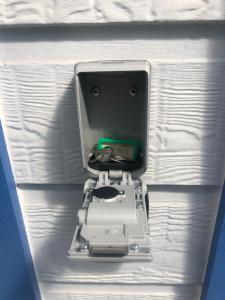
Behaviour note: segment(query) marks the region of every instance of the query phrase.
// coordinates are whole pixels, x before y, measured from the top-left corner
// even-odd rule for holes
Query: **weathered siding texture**
[[[3,25],[28,24],[66,24],[89,23],[101,23],[124,22],[140,22],[163,21],[192,21],[215,20],[224,20],[225,14],[225,5],[223,0],[185,0],[187,1],[171,0],[167,1],[161,0],[125,0],[121,1],[115,0],[72,0],[61,1],[25,0],[21,1],[13,0],[0,0],[0,23]]]
[[[68,261],[66,255],[72,239],[76,222],[75,215],[82,202],[82,186],[75,186],[41,187],[33,185],[29,187],[19,189],[19,193],[24,204],[24,211],[28,225],[29,236],[32,241],[32,247],[39,279],[44,282],[73,283],[83,283],[87,282],[98,283],[134,283],[145,284],[149,283],[160,284],[187,284],[191,285],[200,284],[208,249],[209,233],[217,206],[218,188],[214,187],[151,187],[149,191],[150,202],[149,219],[153,257],[153,262],[135,263],[115,263],[111,264],[97,263],[91,264],[83,262],[72,263]],[[63,203],[62,199],[66,199]]]
[[[0,58],[0,111],[8,146],[36,271],[44,300],[106,299],[111,300],[198,300],[205,268],[215,216],[217,210],[221,183],[224,176],[225,152],[225,54],[224,24],[211,22],[225,19],[225,3],[221,0],[164,1],[160,0],[118,1],[93,0],[89,1],[30,1],[0,0]],[[134,59],[148,60],[152,67],[149,118],[149,163],[147,171],[143,178],[149,186],[150,209],[149,216],[153,261],[148,263],[103,264],[99,263],[70,263],[66,256],[72,238],[76,220],[76,213],[81,204],[83,182],[86,175],[82,167],[77,114],[74,96],[73,67],[79,61]],[[30,28],[27,24],[43,25]],[[166,23],[162,21],[181,21],[176,23]],[[76,24],[76,26],[61,26],[64,24]],[[47,27],[48,23],[58,27]],[[194,21],[208,21],[201,24]]]
[[[28,233],[38,277],[44,294],[61,295],[65,292],[65,299],[71,299],[72,295],[76,295],[76,287],[72,292],[73,284],[85,283],[98,284],[106,293],[111,291],[109,284],[117,285],[115,284],[129,284],[134,291],[133,299],[145,299],[149,295],[151,299],[178,300],[182,294],[189,300],[197,299],[198,289],[201,282],[207,257],[208,250],[212,227],[218,203],[219,188],[214,186],[208,187],[204,186],[166,186],[162,187],[156,186],[150,187],[149,192],[150,201],[149,218],[153,258],[153,262],[131,263],[88,263],[82,262],[72,263],[68,261],[66,255],[72,239],[76,221],[75,215],[82,202],[82,186],[67,186],[58,185],[57,187],[45,185],[30,185],[28,186],[21,186],[18,190],[26,220]],[[129,299],[129,287],[125,287],[123,299]],[[135,285],[144,287],[140,295],[140,290],[135,290]],[[116,299],[123,295],[118,287]],[[104,289],[104,284],[108,284],[108,291]],[[117,291],[113,288],[112,295]],[[93,297],[97,291],[93,290]],[[164,286],[162,290],[160,284]],[[190,288],[185,290],[186,286]]]
[[[100,30],[94,39],[95,30],[80,28],[81,32],[70,29],[64,34],[64,30],[50,29],[41,35],[42,30],[8,30],[2,34],[2,52],[4,64],[0,68],[1,104],[6,127],[15,177],[18,183],[82,183],[84,176],[82,167],[77,114],[74,93],[73,70],[75,62],[104,59],[147,59],[152,67],[150,104],[149,115],[150,124],[149,133],[149,163],[145,178],[149,184],[220,184],[224,170],[225,126],[225,104],[224,97],[225,65],[224,56],[225,42],[223,34],[224,27],[216,26],[203,26],[167,26],[167,28],[162,26],[150,28],[144,26],[138,27],[125,27],[121,33],[119,27]],[[112,35],[112,41],[107,35]],[[183,38],[184,33],[187,37]]]

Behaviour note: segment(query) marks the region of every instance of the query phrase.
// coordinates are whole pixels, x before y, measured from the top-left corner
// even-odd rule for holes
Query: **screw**
[[[80,250],[87,250],[88,248],[88,244],[85,242],[81,242],[80,245]]]
[[[139,250],[139,245],[136,243],[134,243],[130,245],[130,250],[133,251],[138,252]]]
[[[99,96],[101,91],[99,87],[92,87],[91,90],[91,94],[96,97],[97,96]]]
[[[143,209],[143,204],[142,203],[138,203],[137,205],[137,209]]]
[[[130,96],[136,96],[137,92],[137,88],[135,87],[131,87],[130,89],[129,87],[129,92]]]
[[[120,190],[119,193],[120,195],[124,195],[125,191],[124,193],[124,190]]]

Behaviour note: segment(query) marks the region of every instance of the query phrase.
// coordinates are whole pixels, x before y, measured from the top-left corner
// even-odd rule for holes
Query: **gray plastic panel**
[[[79,223],[77,224],[75,232],[68,256],[70,260],[78,260],[82,259],[92,261],[116,261],[120,262],[125,261],[148,261],[152,259],[151,253],[148,221],[147,214],[146,200],[147,188],[140,180],[133,180],[131,174],[123,171],[121,179],[113,179],[108,172],[100,172],[99,180],[90,179],[86,181],[84,189],[84,202],[82,207],[78,213]],[[117,190],[119,194],[106,198],[104,194],[96,196],[94,191],[104,188],[111,188]]]
[[[76,96],[78,107],[83,165],[90,173],[91,176],[97,176],[99,172],[88,167],[88,157],[92,148],[100,137],[108,137],[125,139],[130,138],[139,140],[142,144],[143,150],[143,164],[137,172],[137,176],[142,175],[146,170],[148,155],[148,111],[150,80],[150,67],[147,61],[101,61],[99,62],[92,62],[80,63],[75,66]],[[100,90],[97,96],[93,91],[96,86]],[[134,96],[131,92],[132,87],[137,90]]]

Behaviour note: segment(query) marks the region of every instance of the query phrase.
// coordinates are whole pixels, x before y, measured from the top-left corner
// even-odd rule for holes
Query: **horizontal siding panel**
[[[0,23],[2,26],[24,24],[66,24],[89,23],[102,23],[125,22],[145,22],[168,21],[187,21],[224,20],[224,10],[225,8],[223,0],[207,0],[177,1],[171,0],[166,2],[162,0],[147,0],[131,1],[127,0],[123,1],[110,0],[106,1],[102,0],[83,0],[49,1],[39,0],[35,1],[23,0],[0,0]]]
[[[77,182],[81,182],[84,174],[82,166],[79,133],[77,115],[75,111],[74,86],[72,80],[72,67],[60,68],[48,66],[40,67],[23,67],[9,68],[4,69],[0,76],[3,76],[2,93],[4,105],[5,119],[6,123],[13,167],[17,183],[22,183],[26,182],[35,183],[42,183]]]
[[[149,117],[150,121],[149,136],[149,165],[144,177],[149,184],[220,184],[224,171],[225,157],[224,153],[225,141],[225,99],[224,95],[225,63],[198,63],[193,61],[187,62],[155,63],[151,61],[152,65],[151,91]],[[82,163],[77,112],[74,93],[73,70],[73,65],[32,65],[0,66],[1,103],[8,142],[14,173],[17,183],[82,183],[85,177],[85,173],[82,168]]]
[[[77,211],[81,205],[82,199],[82,186],[69,186],[29,185],[18,189],[25,218],[28,235],[37,275],[40,282],[65,283],[117,283],[158,284],[200,284],[201,282],[207,256],[211,233],[218,202],[218,195],[219,189],[215,187],[184,187],[180,186],[168,187],[151,187],[149,191],[150,206],[149,211],[149,221],[153,261],[151,262],[115,264],[95,263],[81,262],[74,263],[67,260],[67,254],[75,229]]]
[[[178,300],[182,299],[187,300],[199,300],[199,294],[200,286],[185,286],[173,285],[169,286],[165,285],[161,285],[160,288],[156,285],[143,285],[139,284],[125,285],[113,284],[108,285],[106,284],[102,285],[94,284],[90,285],[86,284],[82,285],[76,284],[71,285],[69,284],[61,284],[41,283],[43,295],[46,299],[53,300],[77,300],[75,299],[84,300],[95,300],[99,299],[100,300],[106,299],[107,300],[145,300]]]

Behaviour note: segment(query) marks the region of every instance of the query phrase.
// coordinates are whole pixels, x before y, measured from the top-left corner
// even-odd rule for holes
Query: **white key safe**
[[[150,239],[148,221],[149,200],[146,186],[141,179],[145,172],[148,164],[148,107],[150,91],[150,64],[145,61],[100,61],[78,63],[75,67],[75,77],[76,97],[78,110],[83,166],[88,172],[90,178],[85,182],[83,196],[83,206],[78,212],[78,221],[70,249],[67,257],[72,260],[82,260],[112,262],[139,261],[151,261]],[[108,137],[120,139],[138,140],[142,146],[137,161],[115,161],[110,162],[89,160],[94,145],[102,137]]]

